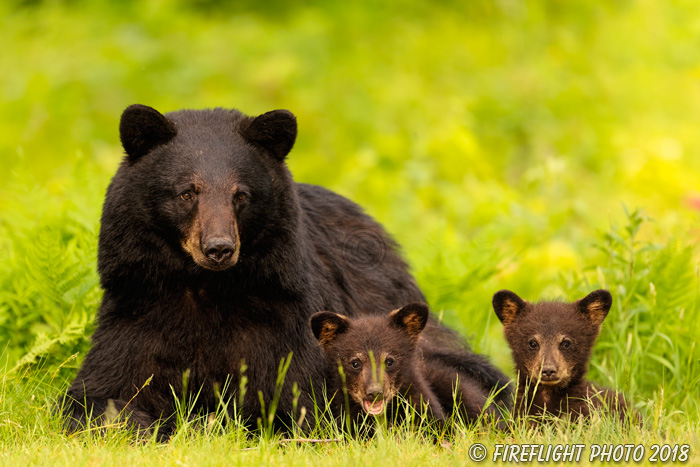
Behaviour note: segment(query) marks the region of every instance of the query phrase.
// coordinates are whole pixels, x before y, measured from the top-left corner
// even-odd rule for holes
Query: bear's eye
[[[185,201],[189,201],[193,200],[193,196],[191,192],[187,191],[180,194],[180,198]]]
[[[389,357],[390,358],[386,358],[385,363],[385,367],[388,368],[392,367],[393,366],[395,362],[394,359]]]
[[[249,195],[247,193],[239,192],[234,195],[234,200],[237,202],[243,202],[247,200]]]
[[[356,370],[358,370],[362,368],[362,363],[358,360],[353,360],[351,363],[351,367]]]
[[[571,341],[567,339],[566,339],[561,342],[560,347],[563,349],[569,349],[571,346]]]
[[[528,342],[528,344],[529,348],[533,350],[537,349],[539,346],[537,341],[533,339]]]

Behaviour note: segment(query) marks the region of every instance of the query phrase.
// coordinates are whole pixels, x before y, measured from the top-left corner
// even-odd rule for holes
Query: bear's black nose
[[[234,252],[234,244],[230,239],[224,238],[214,238],[206,243],[203,253],[210,259],[219,263],[230,258]]]
[[[550,378],[556,374],[556,369],[551,367],[547,367],[542,369],[542,374],[544,378]]]

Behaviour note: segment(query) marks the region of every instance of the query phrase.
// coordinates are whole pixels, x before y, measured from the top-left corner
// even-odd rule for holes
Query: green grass
[[[700,204],[700,94],[696,85],[700,70],[700,4],[692,1],[658,2],[631,0],[606,4],[585,1],[355,2],[241,2],[225,7],[212,0],[146,1],[11,1],[0,4],[0,162],[3,184],[0,194],[0,342],[3,346],[0,394],[0,462],[7,465],[242,464],[467,464],[470,444],[481,441],[491,450],[496,443],[642,443],[689,443],[692,463],[700,462],[700,396],[698,208]],[[435,313],[512,376],[509,351],[489,302],[494,292],[505,287],[528,299],[553,298],[578,299],[598,287],[608,287],[615,299],[592,357],[590,376],[597,383],[623,391],[644,418],[644,425],[626,430],[602,417],[585,424],[548,424],[538,430],[521,423],[511,435],[484,428],[459,430],[449,446],[432,443],[424,430],[395,430],[365,441],[349,440],[326,444],[280,443],[277,435],[249,436],[235,423],[203,430],[183,421],[178,436],[166,446],[152,441],[137,443],[121,430],[75,436],[63,435],[51,407],[73,377],[87,349],[101,295],[95,266],[97,233],[104,191],[121,158],[117,129],[120,112],[135,101],[168,110],[221,106],[255,114],[286,107],[298,116],[300,135],[288,163],[298,181],[321,184],[360,203],[396,237]],[[327,426],[315,435],[328,438],[343,437]]]

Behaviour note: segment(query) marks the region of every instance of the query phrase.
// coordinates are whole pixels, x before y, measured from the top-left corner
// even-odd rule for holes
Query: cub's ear
[[[310,319],[310,326],[314,335],[321,345],[327,345],[333,342],[336,338],[347,330],[350,324],[349,318],[335,313],[325,311],[314,313]]]
[[[412,339],[417,339],[419,335],[426,325],[429,315],[429,309],[426,304],[418,303],[412,303],[393,311],[388,316],[392,325],[401,329],[407,333]]]
[[[611,307],[612,303],[612,297],[609,291],[604,289],[600,289],[590,293],[584,298],[576,302],[579,310],[593,325],[599,325],[603,322]]]
[[[274,110],[250,119],[242,125],[241,132],[242,136],[249,142],[267,149],[274,158],[280,161],[283,161],[292,148],[295,142],[297,134],[297,124],[295,116],[289,110]]]
[[[131,162],[134,162],[158,146],[166,144],[176,136],[177,132],[175,125],[158,111],[150,107],[138,104],[134,104],[126,108],[121,117],[119,129],[121,142]]]
[[[492,300],[492,305],[497,316],[502,323],[507,326],[514,320],[517,315],[523,313],[528,303],[513,292],[508,290],[501,290],[495,294]]]

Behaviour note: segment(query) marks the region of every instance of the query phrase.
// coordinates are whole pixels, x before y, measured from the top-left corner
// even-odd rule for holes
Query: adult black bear
[[[320,390],[326,377],[325,360],[308,326],[309,317],[318,310],[332,310],[352,317],[364,312],[381,313],[424,298],[384,230],[353,203],[320,187],[294,183],[284,161],[296,140],[296,119],[289,111],[275,110],[253,118],[234,110],[183,110],[163,115],[148,106],[132,105],[121,115],[120,134],[126,156],[107,191],[99,240],[98,268],[104,293],[92,346],[67,394],[63,409],[71,430],[85,425],[88,415],[98,423],[109,405],[142,428],[165,419],[165,431],[171,428],[175,397],[183,394],[183,373],[189,370],[187,393],[198,394],[195,409],[204,412],[216,410],[219,389],[226,400],[238,390],[242,361],[246,366],[247,387],[240,410],[253,425],[262,412],[258,391],[267,405],[272,401],[280,360],[294,352],[278,407],[279,425],[295,420],[292,384],[296,382],[301,393],[297,407],[312,408],[312,389]],[[455,370],[475,378],[488,389],[507,380],[483,358],[472,353],[448,329],[431,321],[426,330],[425,351],[437,360],[447,359]],[[137,392],[152,375],[150,384]],[[306,424],[315,422],[307,415]]]

